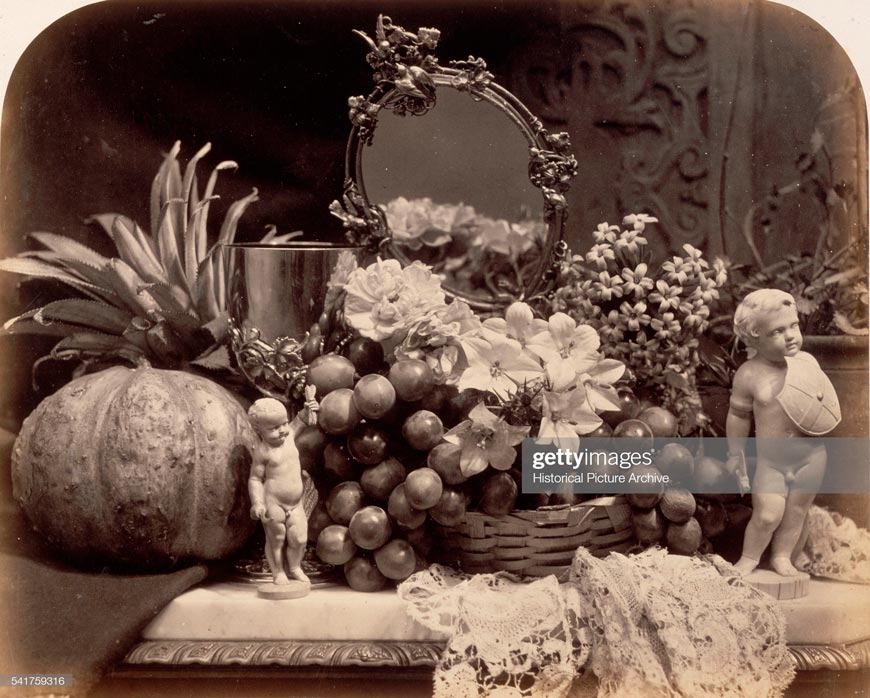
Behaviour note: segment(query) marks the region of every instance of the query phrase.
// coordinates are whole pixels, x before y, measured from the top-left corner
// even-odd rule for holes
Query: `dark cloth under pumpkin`
[[[139,638],[142,630],[163,607],[182,592],[206,578],[209,569],[204,565],[196,565],[166,574],[126,575],[78,571],[56,561],[27,525],[4,484],[0,489],[0,675],[37,674],[73,674],[72,687],[43,688],[0,687],[0,696],[63,695],[84,696],[104,674],[120,661]],[[0,462],[8,478],[9,454],[13,438],[7,431],[0,434]]]

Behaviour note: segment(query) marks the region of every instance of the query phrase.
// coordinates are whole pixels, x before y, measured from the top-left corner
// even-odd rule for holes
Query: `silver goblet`
[[[312,328],[327,335],[325,328],[336,323],[338,289],[329,289],[329,282],[334,273],[345,274],[363,259],[363,248],[342,244],[296,242],[282,245],[233,243],[223,247],[231,346],[240,370],[249,382],[263,394],[281,400],[292,416],[294,409],[293,400],[301,397],[306,368],[304,350]],[[261,542],[236,562],[234,576],[237,580],[259,584],[272,579]],[[314,586],[331,585],[338,578],[331,566],[319,562],[309,546],[301,565]],[[306,478],[305,513],[310,516],[317,501],[317,493],[310,478]]]
[[[290,407],[291,399],[299,397],[305,369],[302,353],[309,332],[322,317],[330,278],[336,270],[363,259],[363,248],[343,244],[296,242],[282,245],[236,243],[225,245],[223,249],[227,283],[226,291],[231,345],[240,369],[250,383],[265,395],[279,399]]]

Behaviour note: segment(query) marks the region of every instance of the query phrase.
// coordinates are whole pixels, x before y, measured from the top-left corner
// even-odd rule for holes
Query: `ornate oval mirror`
[[[376,88],[368,97],[349,98],[352,127],[347,152],[344,200],[333,204],[332,211],[343,220],[349,239],[407,263],[420,260],[442,275],[444,289],[481,310],[494,309],[518,299],[528,299],[546,290],[565,247],[561,240],[565,208],[564,194],[577,168],[566,133],[549,134],[513,95],[495,82],[481,59],[451,62],[443,68],[433,55],[439,36],[438,30],[422,28],[414,34],[392,24],[389,18],[379,16],[375,40],[358,31],[372,49],[366,58],[375,71]]]

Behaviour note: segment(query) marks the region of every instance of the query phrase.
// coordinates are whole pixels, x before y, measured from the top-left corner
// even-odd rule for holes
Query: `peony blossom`
[[[445,304],[445,296],[438,276],[433,274],[429,267],[417,261],[403,269],[397,260],[379,260],[365,269],[359,268],[352,272],[345,287],[346,295],[344,311],[346,321],[363,336],[378,341],[383,341],[403,333],[416,322]]]

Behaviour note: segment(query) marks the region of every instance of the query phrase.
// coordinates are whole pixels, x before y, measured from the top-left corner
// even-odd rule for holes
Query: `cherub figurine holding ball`
[[[743,492],[748,488],[744,451],[753,418],[757,440],[757,464],[752,486],[753,513],[745,533],[742,556],[735,566],[742,575],[754,571],[766,547],[771,544],[771,568],[782,576],[794,576],[799,574],[792,561],[799,549],[807,513],[823,481],[827,460],[826,446],[806,436],[818,436],[830,432],[840,421],[839,403],[832,384],[811,355],[801,351],[803,339],[799,327],[795,300],[790,294],[774,289],[760,289],[747,295],[737,308],[734,319],[735,334],[747,345],[749,358],[735,374],[726,426],[730,466],[736,467]]]
[[[260,438],[253,452],[252,468],[248,483],[251,502],[251,517],[262,521],[266,536],[265,554],[276,587],[289,587],[293,579],[308,587],[309,579],[302,569],[301,564],[307,542],[308,523],[305,505],[306,488],[295,438],[300,429],[304,426],[303,414],[312,414],[316,403],[311,404],[290,422],[286,409],[281,402],[273,398],[262,398],[253,403],[248,412],[249,419]],[[288,589],[284,596],[278,588],[268,595],[286,598],[297,594]]]

